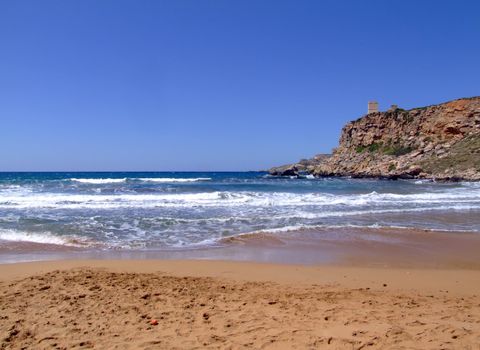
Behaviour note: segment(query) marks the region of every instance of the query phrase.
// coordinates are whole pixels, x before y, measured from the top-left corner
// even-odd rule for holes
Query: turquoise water
[[[324,179],[305,179],[273,178],[262,172],[208,172],[200,173],[165,172],[85,173],[0,173],[0,244],[19,242],[47,243],[68,246],[92,247],[104,249],[178,249],[220,244],[222,238],[245,233],[268,232],[285,232],[330,227],[406,227],[432,230],[480,232],[480,183],[436,183],[424,181],[398,181],[330,178]]]

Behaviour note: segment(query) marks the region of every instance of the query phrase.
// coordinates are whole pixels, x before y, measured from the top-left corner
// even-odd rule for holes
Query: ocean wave
[[[450,208],[456,205],[463,207],[467,205],[473,208],[480,208],[480,192],[472,190],[467,191],[435,192],[416,194],[371,193],[355,195],[342,195],[307,193],[308,194],[272,192],[233,192],[223,191],[192,193],[138,194],[82,194],[50,193],[10,193],[0,194],[0,208],[52,208],[75,209],[87,208],[96,209],[132,208],[179,207],[233,207],[237,206],[250,207],[307,207],[312,206],[322,208],[352,208],[368,206],[373,207],[382,207],[386,206],[408,208],[412,206],[427,206],[445,205]]]
[[[91,247],[95,249],[188,249],[223,243],[223,237],[234,237],[243,232],[281,237],[294,238],[323,236],[328,239],[362,236],[387,236],[383,233],[374,234],[379,228],[395,236],[403,230],[424,230],[461,232],[467,230],[480,234],[480,183],[433,183],[427,182],[330,179],[307,180],[264,180],[261,174],[235,176],[230,174],[198,173],[84,173],[70,174],[60,176],[48,174],[32,178],[23,178],[0,182],[0,243],[8,247],[10,241],[50,244],[65,246]],[[30,246],[19,242],[18,246]]]
[[[113,178],[71,178],[70,181],[89,184],[102,184],[115,183],[119,183],[126,182],[128,178],[119,178],[121,179]]]
[[[306,224],[300,224],[267,229],[257,230],[239,234],[240,235],[248,235],[258,233],[283,233],[296,232],[331,229],[357,229],[380,230],[400,230],[411,231],[434,232],[446,232],[469,233],[475,233],[479,232],[475,230],[433,228],[410,226],[396,225],[380,224],[376,223],[374,224],[367,224],[363,225],[355,224],[327,224],[323,225],[315,224],[310,225]]]
[[[362,239],[360,240],[399,242],[402,237],[397,234],[420,233],[432,233],[436,232],[449,233],[461,233],[466,234],[477,233],[477,231],[471,230],[445,229],[414,227],[395,225],[365,224],[367,225],[345,224],[340,224],[322,225],[314,224],[310,225],[306,224],[300,224],[273,228],[256,230],[219,238],[217,242],[221,244],[236,243],[245,243],[250,241],[276,243],[283,243],[287,240],[298,237],[302,239],[302,235],[309,234],[307,238],[312,238],[312,234],[317,235],[317,238],[337,241],[343,239]],[[390,235],[395,233],[395,236]]]
[[[35,233],[20,231],[9,229],[2,229],[0,232],[0,240],[15,242],[27,242],[44,244],[61,245],[66,246],[79,247],[90,246],[91,244],[84,240],[77,237],[63,237],[57,236],[47,232],[39,233]]]
[[[183,183],[192,182],[211,181],[212,179],[213,178],[209,178],[205,177],[206,178],[135,178],[134,180],[145,182],[167,183]]]
[[[95,184],[99,185],[104,184],[123,183],[133,181],[159,183],[182,183],[197,182],[210,181],[213,179],[205,176],[200,178],[71,178],[67,180],[69,181],[76,182],[86,184]]]

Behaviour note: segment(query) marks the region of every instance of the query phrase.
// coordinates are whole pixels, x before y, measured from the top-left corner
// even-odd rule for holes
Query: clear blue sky
[[[365,114],[368,99],[377,99],[384,110],[393,102],[404,108],[440,103],[452,99],[480,94],[480,1],[418,1],[357,1],[169,0],[57,0],[0,0],[0,170],[256,170],[329,151],[336,146],[341,128],[346,122]]]

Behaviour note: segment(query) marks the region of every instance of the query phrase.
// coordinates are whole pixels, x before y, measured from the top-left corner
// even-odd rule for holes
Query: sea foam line
[[[389,205],[397,208],[401,207],[408,208],[413,205],[463,205],[468,204],[474,209],[480,209],[480,193],[476,191],[462,191],[462,193],[436,193],[414,194],[380,194],[373,192],[368,194],[358,195],[305,194],[279,193],[249,192],[220,192],[154,194],[112,194],[108,195],[100,194],[68,194],[48,193],[22,194],[10,193],[0,194],[0,208],[56,208],[60,209],[91,208],[106,209],[136,207],[150,208],[161,207],[230,207],[234,206],[261,207],[316,206],[325,208],[340,207],[355,207],[368,205],[375,207]]]
[[[205,177],[203,178],[137,178],[133,179],[136,180],[146,182],[168,183],[174,183],[179,182],[177,183],[192,182],[210,181],[213,179],[211,178]]]
[[[454,229],[430,228],[425,227],[381,224],[367,224],[363,225],[357,224],[327,224],[323,225],[315,224],[310,225],[306,224],[300,224],[298,225],[293,225],[274,228],[269,228],[258,230],[241,233],[235,236],[249,235],[259,233],[284,233],[305,231],[312,230],[335,229],[360,229],[383,230],[403,230],[408,231],[412,230],[416,231],[433,232],[442,232],[449,233],[453,232],[458,233],[476,233],[480,232],[476,230]]]
[[[124,183],[130,180],[131,181],[151,182],[160,183],[184,183],[193,182],[210,181],[213,179],[205,176],[200,178],[70,178],[69,181],[77,182],[87,184],[101,184],[120,183]]]
[[[33,233],[29,232],[19,231],[8,229],[2,229],[0,232],[0,240],[16,242],[27,242],[45,244],[61,245],[68,246],[76,247],[85,246],[89,244],[86,242],[82,242],[82,240],[78,238],[70,236],[71,237],[62,237],[54,235],[50,233],[45,232],[39,233]]]
[[[115,179],[117,178],[71,178],[70,181],[92,184],[100,184],[115,183],[119,183],[126,182],[126,178]]]
[[[375,236],[383,230],[395,230],[399,232],[403,231],[408,234],[410,232],[431,232],[454,233],[460,233],[467,234],[478,233],[478,231],[472,230],[453,230],[432,228],[414,227],[394,225],[381,225],[377,224],[363,225],[345,224],[333,225],[322,225],[314,224],[312,225],[296,225],[250,231],[219,238],[216,241],[221,244],[233,242],[240,240],[241,241],[259,237],[270,237],[278,239],[287,240],[295,237],[283,235],[290,233],[296,233],[300,234],[309,232],[320,233],[335,234],[333,240],[338,240],[343,237],[348,239],[355,238],[371,240],[377,240],[393,242],[402,236],[392,236],[385,232],[385,236],[381,239]],[[369,231],[363,231],[359,236],[355,230],[371,230]],[[335,231],[336,230],[352,229],[348,231],[346,237],[344,231]],[[322,235],[320,238],[325,239],[333,239]]]

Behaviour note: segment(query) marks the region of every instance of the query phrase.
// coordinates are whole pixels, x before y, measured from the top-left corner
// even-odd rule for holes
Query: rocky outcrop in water
[[[303,159],[297,163],[293,164],[289,164],[281,166],[271,168],[269,171],[270,174],[274,176],[294,176],[299,177],[303,174],[312,174],[317,166],[328,159],[332,155],[328,154],[319,154],[310,159]]]
[[[317,161],[311,160],[305,171],[316,176],[382,177],[389,178],[421,178],[443,180],[480,180],[480,97],[460,99],[441,104],[407,110],[396,108],[383,112],[371,113],[345,125],[342,131],[339,144],[330,157],[326,157]]]

